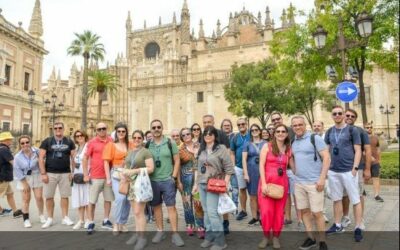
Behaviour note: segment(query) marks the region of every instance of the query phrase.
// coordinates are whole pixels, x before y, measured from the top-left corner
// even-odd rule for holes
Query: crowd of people
[[[218,130],[213,115],[204,115],[202,119],[203,126],[195,122],[191,127],[171,130],[170,137],[164,135],[162,120],[155,119],[151,122],[149,131],[134,130],[130,137],[127,125],[120,123],[116,125],[112,134],[106,124],[101,122],[96,125],[96,136],[90,139],[85,131],[76,130],[71,138],[64,135],[64,123],[58,122],[53,123],[53,135],[43,140],[39,148],[34,147],[29,136],[23,135],[18,138],[19,150],[14,156],[9,148],[14,138],[10,132],[0,132],[0,197],[6,196],[11,209],[0,208],[0,215],[12,214],[15,218],[22,217],[24,228],[33,227],[28,213],[32,190],[34,195],[42,228],[47,229],[54,224],[55,190],[59,190],[62,224],[70,226],[75,230],[85,228],[88,234],[95,232],[95,211],[99,195],[103,195],[104,215],[101,222],[101,228],[112,230],[115,235],[129,231],[127,225],[130,211],[134,211],[135,233],[126,243],[142,250],[148,243],[144,234],[147,222],[155,221],[157,230],[151,242],[155,244],[161,243],[166,237],[164,229],[162,204],[165,204],[172,233],[172,243],[179,247],[185,244],[178,231],[178,215],[176,207],[176,195],[178,190],[181,194],[187,235],[203,239],[200,247],[218,250],[226,248],[225,235],[229,233],[229,213],[220,214],[218,206],[222,195],[228,193],[232,202],[238,209],[233,213],[238,221],[249,218],[248,226],[261,225],[264,235],[257,247],[265,248],[270,244],[276,249],[281,248],[279,239],[283,226],[293,223],[290,211],[294,201],[299,226],[306,230],[306,239],[299,249],[309,249],[319,244],[319,249],[327,249],[326,235],[343,232],[351,223],[348,211],[352,203],[355,221],[354,241],[362,241],[365,228],[363,217],[365,192],[363,182],[372,177],[375,201],[384,202],[379,193],[380,150],[378,137],[373,133],[372,124],[365,124],[363,129],[354,125],[358,113],[351,109],[345,110],[340,106],[335,106],[330,113],[335,124],[325,132],[322,121],[313,122],[312,131],[307,131],[306,119],[301,116],[291,117],[290,126],[285,125],[281,114],[275,111],[271,116],[272,123],[263,129],[257,124],[249,125],[244,117],[237,120],[238,133],[234,133],[232,121],[224,118]],[[152,200],[146,201],[134,186],[141,175],[150,177]],[[325,215],[326,197],[333,201],[333,224],[326,230],[325,223],[329,222]],[[22,193],[22,209],[17,209],[11,184],[16,179],[16,189]],[[75,223],[69,218],[69,196],[72,201],[71,207],[79,212]],[[314,222],[319,236],[313,234]],[[250,211],[246,211],[248,198]],[[44,204],[46,208],[47,219],[44,214]],[[113,211],[113,223],[109,218]]]

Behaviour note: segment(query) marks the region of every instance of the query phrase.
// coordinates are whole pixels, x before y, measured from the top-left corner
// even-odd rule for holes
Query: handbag
[[[209,178],[207,184],[207,192],[216,193],[223,194],[221,193],[226,193],[227,191],[226,183],[224,179],[218,178]]]
[[[225,214],[236,211],[237,208],[235,204],[232,199],[231,199],[227,193],[224,193],[219,195],[218,206],[217,210],[218,214],[222,215]]]
[[[124,195],[128,195],[130,186],[130,181],[124,179],[119,182],[119,188],[118,190],[120,194]]]
[[[85,184],[84,179],[84,177],[83,173],[77,173],[73,175],[73,183],[78,184]]]
[[[152,200],[153,198],[153,192],[149,176],[148,177],[147,169],[145,168],[141,168],[139,174],[136,179],[134,186],[135,201],[138,202],[147,202]]]
[[[184,145],[179,149],[179,155],[181,164],[185,164],[191,160],[193,160],[194,156],[193,155],[190,151],[186,149]]]
[[[266,195],[271,198],[275,199],[279,199],[283,198],[284,192],[284,187],[281,185],[270,183],[267,184],[268,191]]]

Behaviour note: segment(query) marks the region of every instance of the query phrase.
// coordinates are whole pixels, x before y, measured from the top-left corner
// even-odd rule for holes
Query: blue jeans
[[[239,202],[239,189],[238,182],[237,178],[235,174],[232,174],[230,180],[230,184],[232,191],[232,199],[236,206],[236,207],[240,207],[238,206]]]
[[[205,240],[212,242],[216,245],[221,247],[225,245],[225,238],[223,230],[223,221],[222,216],[219,215],[217,211],[218,206],[219,194],[212,193],[206,191],[207,185],[205,184],[199,184],[199,188],[201,202],[204,212],[204,223],[206,231]]]
[[[112,189],[115,197],[114,204],[114,215],[115,223],[118,224],[126,224],[128,220],[130,209],[131,208],[130,203],[127,199],[127,196],[119,193],[119,180],[117,180],[111,177],[112,181]],[[111,170],[111,176],[113,171],[114,170]]]

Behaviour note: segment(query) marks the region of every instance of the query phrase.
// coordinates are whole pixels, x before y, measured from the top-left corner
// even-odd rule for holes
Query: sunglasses
[[[354,115],[346,114],[346,117],[349,118],[356,118],[356,116]]]
[[[192,131],[200,131],[202,129],[198,128],[193,128]]]
[[[159,130],[163,127],[159,126],[154,126],[153,125],[152,130]]]
[[[342,116],[343,114],[343,112],[334,112],[333,111],[332,116]]]
[[[271,119],[272,122],[279,121],[282,119],[280,118],[274,118],[276,119]]]
[[[144,138],[140,137],[132,137],[133,140],[142,140]]]
[[[22,145],[22,146],[30,143],[30,141],[26,141],[28,142],[21,142],[20,145]]]
[[[180,136],[178,135],[173,135],[170,137],[177,138]]]
[[[260,130],[258,129],[251,129],[251,132],[258,132]]]
[[[98,128],[95,130],[100,131],[105,131],[108,129],[105,127],[100,127],[102,128]]]
[[[247,125],[245,124],[247,123],[238,123],[237,125],[238,127],[243,126]]]
[[[83,135],[82,134],[78,134],[74,136],[76,137],[74,138],[83,137]]]
[[[62,127],[54,127],[54,130],[62,130],[64,128]]]
[[[270,131],[274,131],[276,129],[272,128],[269,128],[266,130]]]
[[[126,130],[118,130],[115,132],[125,134],[126,132]]]
[[[372,129],[374,127],[365,127],[365,129]]]
[[[284,130],[276,130],[275,133],[278,134],[283,134],[288,133]]]
[[[190,133],[185,133],[187,134],[183,134],[180,136],[185,137],[191,135]]]
[[[205,133],[204,136],[214,136],[214,134],[210,133]]]

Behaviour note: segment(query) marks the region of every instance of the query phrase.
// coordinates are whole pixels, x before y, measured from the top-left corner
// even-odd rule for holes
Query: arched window
[[[151,42],[147,44],[145,48],[145,54],[146,58],[154,58],[160,53],[160,49],[159,45],[155,42]]]

